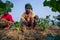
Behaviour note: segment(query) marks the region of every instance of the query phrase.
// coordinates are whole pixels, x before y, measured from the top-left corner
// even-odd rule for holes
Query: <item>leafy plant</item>
[[[0,19],[0,26],[2,26],[2,21]]]
[[[18,31],[19,29],[20,31],[22,24],[21,22],[14,22],[14,25]]]
[[[38,27],[39,25],[41,29],[44,30],[45,30],[48,24],[48,21],[45,19],[39,19],[37,23]]]
[[[46,38],[44,39],[47,40],[54,40],[54,36],[52,34],[48,34]]]
[[[46,40],[60,40],[60,36],[58,35],[56,35],[48,34],[45,39]]]
[[[60,15],[56,16],[53,16],[56,22],[56,18],[58,21],[56,23],[56,25],[60,27]]]
[[[47,26],[51,26],[52,24],[53,23],[48,20],[50,16],[49,14],[48,16],[45,17],[47,18],[42,19],[44,18],[40,18],[37,22],[37,25],[40,26],[41,29],[44,30],[45,30]]]
[[[58,19],[60,22],[60,15],[58,15],[57,17],[57,21]]]
[[[60,22],[59,22],[57,24],[60,28]]]

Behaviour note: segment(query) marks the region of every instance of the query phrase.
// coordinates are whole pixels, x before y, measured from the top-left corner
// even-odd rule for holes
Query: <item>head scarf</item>
[[[27,3],[25,6],[25,8],[33,10],[31,4]]]

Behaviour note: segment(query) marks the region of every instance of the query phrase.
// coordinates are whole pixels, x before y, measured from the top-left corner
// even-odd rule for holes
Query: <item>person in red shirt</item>
[[[7,12],[3,13],[5,14],[2,14],[1,18],[3,18],[7,20],[7,21],[14,22],[14,21],[11,15]]]
[[[1,21],[5,23],[6,24],[2,24],[2,28],[4,28],[8,27],[9,28],[10,27],[9,22],[14,22],[14,21],[11,15],[7,12],[6,12],[4,13],[3,13],[0,19],[1,20],[3,20]]]

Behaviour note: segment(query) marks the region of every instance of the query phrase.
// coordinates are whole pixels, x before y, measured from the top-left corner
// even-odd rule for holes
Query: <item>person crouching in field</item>
[[[14,21],[11,15],[6,11],[7,12],[3,13],[0,19],[0,20],[2,23],[1,27],[0,28],[9,28],[10,27],[9,22],[14,22]]]
[[[33,10],[31,4],[27,3],[25,6],[25,11],[21,16],[21,23],[22,21],[23,25],[26,25],[22,28],[25,29],[28,27],[29,29],[31,27],[32,29],[34,22],[34,16],[35,16],[33,12]]]

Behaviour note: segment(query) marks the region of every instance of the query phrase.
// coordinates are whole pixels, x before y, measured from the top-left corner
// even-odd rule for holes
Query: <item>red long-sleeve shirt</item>
[[[3,18],[11,22],[14,22],[14,20],[13,20],[11,15],[8,13],[5,17],[4,13],[1,18]]]

